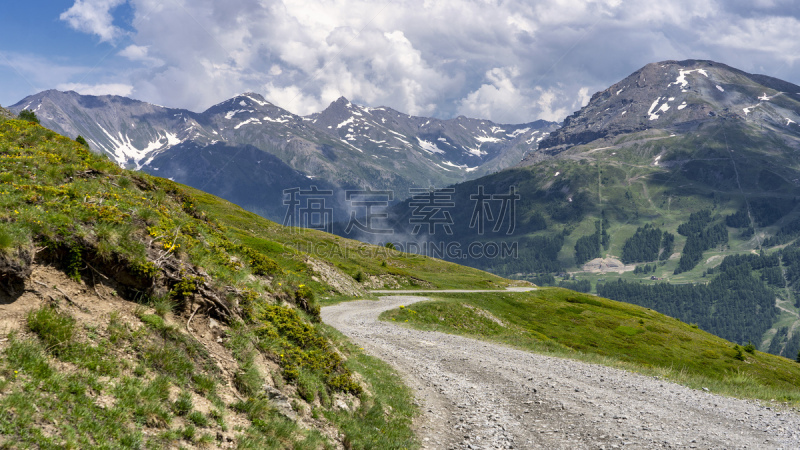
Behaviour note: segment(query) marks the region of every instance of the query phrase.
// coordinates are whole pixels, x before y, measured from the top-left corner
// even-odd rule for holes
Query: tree
[[[88,148],[89,146],[88,142],[80,135],[79,134],[75,140],[80,144]]]
[[[40,122],[34,111],[29,110],[25,109],[25,110],[20,111],[18,115],[18,118],[22,120],[26,120],[26,121],[39,124]]]

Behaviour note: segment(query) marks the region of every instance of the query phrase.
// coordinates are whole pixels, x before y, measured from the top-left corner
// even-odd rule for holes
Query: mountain
[[[800,346],[800,328],[796,328],[800,311],[800,267],[795,263],[800,244],[800,86],[762,75],[752,75],[713,61],[654,62],[592,97],[587,105],[569,117],[516,167],[404,201],[392,208],[391,234],[348,234],[343,227],[336,232],[377,243],[389,241],[401,248],[544,284],[557,284],[647,306],[742,344],[752,341],[761,348],[794,358]]]
[[[406,198],[410,188],[442,186],[484,175],[514,165],[555,127],[554,123],[542,121],[518,125],[499,125],[489,121],[463,118],[444,120],[409,116],[387,108],[362,107],[340,98],[323,111],[308,117],[300,117],[270,103],[258,94],[246,93],[220,103],[201,113],[169,108],[117,96],[88,96],[51,90],[27,97],[10,108],[15,112],[28,108],[36,113],[44,126],[69,136],[82,135],[94,150],[105,153],[121,165],[165,177],[207,190],[273,219],[279,220],[285,211],[281,191],[291,188],[305,189],[313,184],[319,188],[392,190],[396,199]],[[337,217],[347,218],[349,208],[344,201],[334,200]],[[205,149],[217,156],[209,159],[199,152]],[[257,150],[273,157],[261,158],[252,151]],[[246,180],[241,186],[236,180]]]
[[[312,125],[354,146],[380,158],[394,159],[411,148],[427,157],[438,156],[437,165],[439,169],[449,172],[464,171],[472,178],[505,168],[515,164],[554,128],[552,123],[541,120],[531,123],[515,125],[500,125],[487,120],[471,119],[461,116],[455,119],[447,120],[410,116],[385,107],[372,108],[356,105],[341,97],[322,112],[307,117]],[[397,161],[392,169],[400,174],[407,169]]]
[[[593,95],[588,105],[565,119],[561,128],[542,140],[539,149],[550,155],[575,145],[584,144],[595,140],[652,129],[668,129],[684,132],[694,129],[716,115],[765,125],[794,134],[800,133],[797,103],[800,99],[800,90],[797,85],[768,76],[750,74],[723,64],[710,61],[685,60],[649,64],[605,90]]]
[[[158,177],[123,169],[77,142],[28,121],[11,120],[0,107],[0,189],[4,206],[0,219],[0,436],[3,448],[174,448],[420,448],[413,423],[422,411],[396,369],[374,357],[320,321],[320,306],[362,297],[367,289],[472,289],[480,293],[439,294],[438,302],[386,311],[402,322],[502,341],[529,350],[601,363],[727,394],[778,404],[798,398],[799,364],[707,335],[691,326],[646,309],[560,289],[540,289],[528,293],[503,291],[502,287],[524,284],[458,265],[349,240],[321,232],[282,227],[215,196]]]

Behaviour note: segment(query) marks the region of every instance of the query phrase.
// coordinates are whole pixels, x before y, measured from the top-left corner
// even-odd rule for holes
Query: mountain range
[[[795,262],[800,246],[800,86],[763,75],[753,75],[713,61],[686,60],[652,63],[595,95],[586,106],[568,117],[515,167],[393,205],[389,221],[394,234],[346,233],[343,227],[337,233],[373,242],[392,241],[396,246],[540,284],[557,284],[656,309],[736,342],[752,342],[775,353],[794,358],[800,348],[800,333],[797,329],[800,306],[800,267]]]
[[[82,134],[94,149],[107,153],[117,162],[218,194],[266,217],[282,220],[285,212],[284,188],[339,191],[350,189],[390,190],[397,193],[387,221],[353,223],[345,199],[336,196],[335,233],[375,243],[393,242],[398,247],[536,282],[595,292],[662,311],[737,342],[753,341],[762,349],[790,356],[800,348],[800,332],[795,332],[800,305],[800,162],[800,86],[764,75],[750,74],[714,61],[689,60],[652,63],[593,96],[587,105],[558,124],[541,121],[517,125],[500,125],[484,120],[460,118],[447,120],[413,117],[385,108],[366,108],[340,98],[320,113],[301,118],[271,104],[256,94],[242,94],[198,114],[117,97],[94,97],[48,90],[13,105],[12,110],[33,109],[46,126],[71,136]],[[670,291],[674,285],[690,286],[680,291]]]
[[[201,113],[165,107],[117,96],[92,96],[49,90],[26,98],[9,108],[15,112],[27,109],[34,111],[44,126],[68,136],[83,136],[94,150],[108,155],[120,165],[168,178],[222,196],[266,217],[279,221],[284,215],[283,190],[293,188],[307,190],[314,186],[321,190],[391,190],[395,199],[407,198],[410,188],[441,187],[501,170],[515,164],[557,125],[542,120],[524,124],[506,125],[463,117],[447,120],[410,116],[386,107],[374,108],[356,105],[341,97],[321,112],[305,117],[298,116],[267,101],[259,94],[245,93],[213,106]],[[339,218],[348,217],[342,202],[334,199]]]

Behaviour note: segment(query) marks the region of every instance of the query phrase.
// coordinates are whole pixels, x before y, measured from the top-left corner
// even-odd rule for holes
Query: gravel
[[[428,299],[424,297],[396,295],[382,298],[378,301],[355,301],[322,308],[322,318],[364,348],[367,352],[392,364],[416,393],[417,401],[423,413],[414,425],[425,449],[507,449],[716,448],[800,448],[800,417],[797,413],[762,406],[754,402],[719,396],[703,390],[695,390],[659,379],[583,362],[545,356],[514,349],[505,346],[442,333],[421,331],[376,320],[382,311]]]

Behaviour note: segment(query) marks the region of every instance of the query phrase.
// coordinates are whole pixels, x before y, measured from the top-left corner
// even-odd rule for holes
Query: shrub
[[[756,349],[754,344],[751,343],[753,342],[747,342],[749,343],[745,346],[744,347],[744,351],[748,352],[749,353],[754,353],[755,349]]]
[[[198,290],[199,286],[203,281],[203,278],[198,276],[189,276],[183,278],[175,284],[170,291],[170,295],[174,298],[179,299],[185,299],[193,295]]]
[[[316,322],[320,321],[320,306],[315,302],[314,293],[308,286],[302,285],[295,291],[295,300],[297,305],[303,310],[312,316],[312,320]]]
[[[19,112],[18,117],[19,119],[24,120],[30,122],[39,124],[40,122],[34,111],[28,110],[26,109]]]
[[[76,139],[75,139],[77,143],[81,144],[83,146],[88,148],[89,146],[88,142],[80,135],[78,135]]]
[[[735,352],[736,350],[736,356],[735,354],[734,358],[740,361],[744,361],[745,359],[742,349],[739,345],[735,345],[734,348]]]

